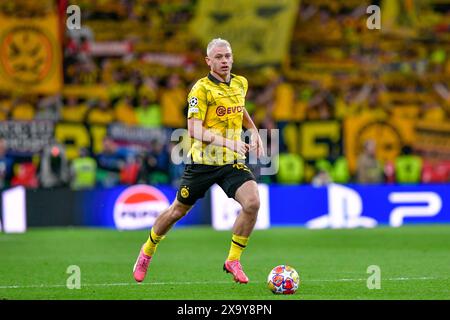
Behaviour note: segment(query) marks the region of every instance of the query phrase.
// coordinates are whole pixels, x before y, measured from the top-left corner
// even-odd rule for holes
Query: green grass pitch
[[[450,299],[450,226],[438,225],[434,226],[407,226],[399,228],[380,227],[375,229],[309,230],[303,228],[276,228],[254,231],[241,260],[251,282],[245,286],[233,282],[231,276],[223,272],[222,266],[229,248],[231,232],[215,231],[208,227],[174,228],[160,245],[152,262],[146,280],[141,284],[134,283],[132,269],[141,244],[147,239],[147,230],[123,232],[105,229],[79,228],[47,228],[31,229],[25,234],[0,234],[0,299],[122,299],[126,300],[151,299],[221,300],[312,299]],[[290,264],[300,273],[301,284],[297,293],[291,296],[280,296],[272,294],[267,288],[266,279],[271,268],[279,264]],[[80,266],[81,273],[81,289],[68,289],[66,285],[68,277],[67,268],[72,265]],[[366,272],[369,265],[378,265],[381,270],[381,289],[367,289],[367,278],[372,275]]]

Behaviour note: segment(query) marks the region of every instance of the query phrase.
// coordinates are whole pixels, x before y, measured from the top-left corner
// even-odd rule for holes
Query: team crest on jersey
[[[226,108],[223,106],[219,106],[216,110],[216,114],[219,116],[224,116],[226,113]]]
[[[181,197],[186,198],[190,197],[189,196],[189,192],[188,187],[183,186],[180,191]]]

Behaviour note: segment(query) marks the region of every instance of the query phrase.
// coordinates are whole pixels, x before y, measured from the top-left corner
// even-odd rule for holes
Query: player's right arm
[[[200,83],[196,83],[190,92],[188,98],[188,130],[190,137],[203,142],[217,146],[225,147],[242,155],[245,155],[249,149],[249,145],[240,140],[237,141],[228,139],[220,135],[214,133],[210,130],[204,127],[204,122],[207,109],[207,97],[206,90]]]
[[[201,141],[210,144],[217,146],[225,147],[242,155],[245,155],[249,149],[249,145],[244,142],[240,140],[231,140],[223,137],[212,132],[203,126],[203,121],[195,118],[188,118],[188,129],[190,137]]]

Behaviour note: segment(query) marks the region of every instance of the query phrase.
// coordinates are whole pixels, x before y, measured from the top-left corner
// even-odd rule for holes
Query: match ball
[[[294,294],[297,290],[300,284],[300,279],[297,271],[293,268],[287,265],[279,265],[272,269],[268,276],[267,284],[269,289],[275,294]]]

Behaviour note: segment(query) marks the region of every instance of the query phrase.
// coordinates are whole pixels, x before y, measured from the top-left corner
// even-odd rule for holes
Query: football
[[[293,268],[287,265],[278,265],[272,269],[268,276],[267,284],[269,289],[275,294],[294,294],[297,290],[300,284],[300,279],[297,271]]]

